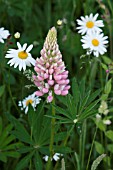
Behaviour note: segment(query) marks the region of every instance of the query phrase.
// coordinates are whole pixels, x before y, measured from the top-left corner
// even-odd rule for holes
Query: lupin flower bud
[[[65,65],[63,61],[62,60],[62,55],[59,49],[59,47],[57,43],[57,32],[54,26],[49,31],[44,44],[43,48],[40,53],[41,53],[41,57],[36,59],[36,64],[34,70],[35,70],[37,74],[35,77],[35,75],[33,76],[35,85],[38,87],[38,91],[36,91],[36,95],[41,96],[42,96],[47,93],[48,94],[47,101],[48,102],[52,102],[53,98],[53,93],[57,94],[55,95],[60,95],[64,96],[68,94],[68,91],[70,88],[68,76],[68,71],[65,70]]]

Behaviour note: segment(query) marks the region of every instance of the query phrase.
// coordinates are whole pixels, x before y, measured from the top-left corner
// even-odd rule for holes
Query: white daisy
[[[18,107],[19,105],[21,108],[21,110],[25,109],[25,114],[27,114],[29,108],[29,104],[31,104],[32,108],[33,106],[34,112],[37,105],[38,104],[39,104],[41,99],[37,96],[36,97],[34,92],[32,95],[30,95],[23,100],[24,101],[19,101]]]
[[[3,43],[4,43],[4,40],[2,39],[7,39],[7,38],[10,34],[8,30],[4,30],[3,26],[1,29],[0,27],[0,42]]]
[[[24,72],[26,70],[26,66],[30,66],[29,67],[32,65],[30,64],[35,65],[35,61],[36,62],[34,58],[33,59],[30,53],[29,53],[33,47],[32,43],[27,49],[26,46],[27,48],[27,43],[25,43],[22,47],[21,45],[18,41],[17,44],[18,48],[17,50],[15,49],[10,49],[8,50],[6,55],[5,58],[11,58],[8,63],[8,65],[9,63],[11,67],[13,64],[15,69],[18,65],[19,67],[20,72],[23,68]]]
[[[89,16],[86,15],[85,17],[81,16],[81,20],[77,19],[78,26],[79,24],[80,26],[76,28],[80,30],[77,32],[82,34],[82,35],[86,33],[96,32],[94,31],[98,32],[96,31],[101,32],[102,30],[98,27],[104,27],[103,21],[101,20],[97,20],[97,18],[99,14],[98,13],[93,16],[92,12]]]
[[[93,51],[94,56],[98,57],[100,53],[102,56],[106,51],[107,53],[106,46],[107,42],[108,44],[108,36],[104,36],[104,35],[102,32],[101,34],[98,32],[94,32],[96,33],[91,33],[84,36],[82,36],[81,42],[83,42],[83,49],[88,49],[88,53],[90,53],[90,55]]]

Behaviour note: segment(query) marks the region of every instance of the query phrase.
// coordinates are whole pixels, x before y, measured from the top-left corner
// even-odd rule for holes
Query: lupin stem
[[[51,160],[54,152],[53,149],[54,137],[55,123],[55,118],[52,118],[51,121],[51,132],[50,145],[49,147],[50,155],[47,163],[46,170],[50,170],[51,168]],[[52,108],[52,116],[55,116],[55,109],[53,105],[55,104],[55,100],[53,97],[52,105],[53,103]]]

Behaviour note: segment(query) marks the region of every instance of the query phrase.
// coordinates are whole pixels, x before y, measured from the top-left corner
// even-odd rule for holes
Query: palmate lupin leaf
[[[86,89],[85,86],[85,80],[83,79],[79,85],[74,77],[74,79],[72,81],[72,94],[73,95],[69,94],[65,97],[62,97],[63,101],[64,108],[59,107],[55,105],[54,104],[55,109],[58,114],[55,117],[55,118],[59,120],[60,123],[73,123],[80,122],[87,118],[96,114],[97,112],[96,107],[97,109],[97,105],[100,100],[99,97],[98,97],[101,91],[101,89],[99,89],[92,93],[90,89]],[[54,116],[49,115],[49,117],[53,117]],[[58,97],[58,98],[61,102],[60,97]]]
[[[103,159],[104,158],[106,157],[106,154],[103,154],[99,156],[93,163],[91,167],[91,170],[96,170],[96,169],[100,163]]]
[[[2,118],[0,116],[0,161],[7,162],[7,157],[12,157],[17,158],[21,155],[15,150],[21,145],[19,142],[17,143],[12,144],[12,143],[15,139],[15,138],[14,136],[10,134],[12,130],[13,126],[10,124],[9,124],[5,127],[4,127],[2,122]]]

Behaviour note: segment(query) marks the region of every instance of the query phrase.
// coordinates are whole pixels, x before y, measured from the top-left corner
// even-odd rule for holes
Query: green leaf
[[[17,165],[15,170],[22,170],[26,167],[27,167],[28,164],[34,153],[34,151],[32,152],[26,156],[22,159],[20,161]]]
[[[63,115],[72,120],[72,117],[67,110],[68,109],[65,110],[60,107],[55,105],[54,107],[55,109],[58,113]]]
[[[0,159],[1,161],[6,163],[7,162],[7,158],[5,154],[0,152]]]
[[[101,99],[102,100],[107,100],[108,96],[108,94],[102,94]]]
[[[93,163],[91,167],[91,170],[96,170],[98,166],[103,159],[104,158],[106,157],[106,154],[103,154],[99,156]]]
[[[63,146],[53,146],[53,148],[55,152],[56,153],[60,153],[64,154],[67,153],[71,153],[72,152],[71,148]]]
[[[77,170],[80,170],[80,162],[78,154],[75,152],[74,154],[77,164]]]
[[[12,135],[8,136],[7,138],[2,145],[1,147],[3,150],[5,146],[6,146],[14,140],[16,138]]]
[[[2,129],[2,118],[0,116],[0,135],[1,137]]]
[[[43,164],[40,156],[38,152],[36,152],[35,155],[34,163],[35,165],[35,170],[42,170],[43,168]]]
[[[102,67],[105,71],[109,69],[108,68],[106,64],[102,63],[101,64]]]
[[[75,101],[76,107],[77,107],[80,97],[80,93],[78,84],[76,78],[73,78],[72,83],[72,91],[73,97]]]
[[[105,134],[109,139],[113,141],[113,131],[112,130],[108,130],[110,131],[105,132]]]
[[[104,59],[105,64],[107,64],[107,65],[113,62],[112,61],[112,60],[106,56],[102,56],[103,61]]]
[[[105,94],[109,94],[111,90],[111,88],[112,78],[106,83],[105,88],[104,90]]]
[[[107,148],[109,151],[110,152],[113,154],[113,144],[107,144]]]
[[[17,158],[20,156],[20,153],[15,151],[5,151],[4,154],[5,155],[10,157]]]
[[[95,141],[95,146],[96,150],[99,154],[103,154],[104,152],[104,146],[103,148],[102,144],[98,143],[100,142]]]
[[[81,114],[86,105],[87,101],[88,101],[91,91],[89,91],[84,98],[81,103],[81,106],[79,108],[79,114]]]
[[[16,130],[15,130],[11,133],[14,135],[19,139],[24,142],[28,143],[29,144],[33,144],[33,140],[32,142],[31,138],[29,134],[24,127],[19,121],[20,120],[18,120],[11,115],[7,113],[6,114],[6,115],[9,120],[10,122],[11,120],[11,122],[14,126]]]
[[[102,120],[98,120],[100,121],[96,121],[96,126],[101,130],[105,132],[106,128],[106,126],[103,122]]]
[[[77,111],[76,110],[75,103],[73,98],[69,93],[67,96],[67,101],[68,105],[67,106],[69,111],[68,114],[70,113],[70,115],[72,118],[73,119],[77,118],[76,117]]]
[[[6,142],[7,137],[12,129],[13,128],[12,124],[8,124],[10,125],[7,125],[3,131],[1,136],[0,139],[0,147],[1,147],[3,143],[4,145],[5,140]]]
[[[34,113],[33,114],[32,131],[35,142],[37,142],[39,139],[39,135],[40,137],[43,122],[44,116],[44,109],[45,103],[46,101],[43,102],[43,100],[38,106],[36,112]]]
[[[89,100],[88,98],[87,105],[88,105],[96,99],[99,95],[102,90],[100,89],[97,90],[91,94],[90,95]]]
[[[99,99],[95,101],[88,106],[85,110],[84,112],[83,110],[83,113],[79,115],[78,120],[80,121],[91,116],[95,115],[97,112],[98,111],[94,110],[94,108],[100,100],[101,99]]]
[[[35,148],[28,146],[23,146],[19,148],[18,151],[20,153],[26,153],[31,151]]]
[[[66,136],[67,136],[67,132],[61,132],[56,134],[54,139],[55,141],[56,142],[63,141]]]
[[[8,145],[3,148],[3,151],[12,150],[16,150],[23,145],[22,143],[18,142],[13,144]]]
[[[0,98],[3,94],[5,89],[5,85],[1,85],[3,86],[0,86]]]

